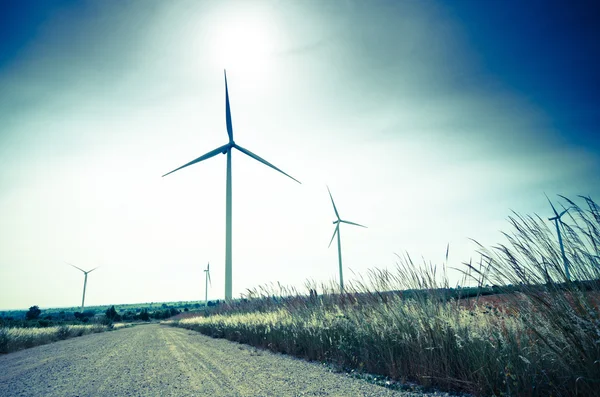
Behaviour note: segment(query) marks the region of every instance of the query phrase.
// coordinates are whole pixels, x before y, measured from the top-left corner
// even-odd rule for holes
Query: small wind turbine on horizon
[[[226,72],[224,70],[225,84],[226,127],[229,139],[228,143],[213,150],[162,176],[163,177],[181,169],[210,158],[220,154],[227,154],[226,191],[226,247],[225,270],[225,299],[229,302],[232,298],[232,184],[231,157],[232,149],[234,148],[254,159],[294,180],[299,183],[300,182],[272,164],[255,154],[235,143],[233,137],[233,132],[227,82]]]
[[[86,271],[85,271],[82,269],[69,263],[66,263],[69,265],[83,272],[85,276],[84,275],[84,280],[83,293],[81,307],[81,313],[83,313],[84,309],[84,305],[86,289],[87,279],[88,274],[97,269],[99,266],[90,270]]]
[[[212,285],[210,277],[210,263],[208,263],[207,266],[208,267],[204,270],[205,274],[205,308],[208,304],[207,296],[208,292],[208,287],[209,281],[211,285]]]
[[[362,227],[367,228],[366,226],[356,223],[344,220],[341,219],[338,212],[332,196],[328,186],[327,187],[333,206],[334,210],[337,220],[333,221],[336,226],[331,240],[329,244],[328,249],[330,247],[337,233],[338,251],[339,264],[340,282],[340,288],[342,294],[344,290],[343,273],[342,263],[341,244],[340,231],[339,231],[341,222],[348,224]]]
[[[571,280],[570,275],[570,271],[568,261],[565,254],[563,242],[560,229],[559,227],[559,223],[564,224],[560,218],[572,207],[567,208],[559,214],[558,213],[549,198],[546,196],[551,206],[555,216],[547,219],[550,221],[554,221],[556,227],[558,238],[560,248],[564,264],[565,269],[565,273],[567,280]]]

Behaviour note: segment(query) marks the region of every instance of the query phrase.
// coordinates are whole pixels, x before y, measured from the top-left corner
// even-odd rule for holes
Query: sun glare
[[[216,66],[228,69],[234,69],[239,72],[254,74],[264,72],[268,64],[268,60],[274,49],[276,41],[274,25],[272,19],[272,12],[266,9],[247,6],[243,7],[238,2],[236,7],[229,7],[221,11],[215,21],[215,30],[211,35],[212,59]]]

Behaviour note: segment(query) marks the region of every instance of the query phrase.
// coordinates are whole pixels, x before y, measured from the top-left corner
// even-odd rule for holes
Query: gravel
[[[155,324],[149,324],[108,332],[83,336],[0,356],[0,396],[200,396],[221,397],[250,396],[254,397],[273,396],[338,396],[342,397],[375,396],[421,396],[426,395],[391,390],[365,381],[334,372],[325,366],[220,339],[213,339],[192,331]],[[426,394],[430,396],[447,394]]]

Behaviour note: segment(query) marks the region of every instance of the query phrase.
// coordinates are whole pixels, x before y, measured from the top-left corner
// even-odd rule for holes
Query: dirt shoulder
[[[386,389],[363,381],[332,372],[318,364],[268,352],[224,340],[213,339],[192,331],[155,324],[138,326],[117,331],[90,335],[25,350],[0,357],[0,395],[21,396],[207,396],[215,397],[252,396],[338,396],[342,397],[369,396],[412,396],[416,395]]]

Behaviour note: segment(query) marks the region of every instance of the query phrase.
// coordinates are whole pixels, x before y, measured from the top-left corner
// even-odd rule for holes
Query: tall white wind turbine
[[[549,221],[554,221],[556,227],[559,244],[561,251],[562,256],[565,269],[565,273],[567,280],[570,280],[570,271],[568,261],[564,249],[559,223],[563,224],[561,218],[571,207],[567,208],[559,214],[558,213],[549,198],[547,197],[555,215],[556,216],[548,218]]]
[[[226,192],[226,246],[225,269],[225,299],[229,302],[232,298],[232,184],[231,157],[232,149],[234,148],[254,159],[279,172],[299,183],[300,182],[272,164],[234,142],[231,116],[226,74],[224,70],[225,82],[226,126],[229,139],[228,143],[211,151],[164,175],[163,177],[181,169],[210,158],[222,153],[227,155]]]
[[[208,304],[207,296],[208,290],[208,283],[210,282],[212,286],[212,284],[210,278],[210,263],[209,264],[208,262],[207,267],[204,271],[205,273],[205,308]]]
[[[333,221],[336,226],[331,240],[328,247],[330,247],[337,233],[338,251],[339,264],[340,282],[340,289],[343,294],[344,288],[343,275],[342,260],[341,247],[340,228],[340,224],[343,223],[362,227],[367,229],[367,227],[359,224],[341,219],[338,212],[328,186],[327,187],[333,206],[334,210],[337,220]]]
[[[84,280],[83,293],[81,307],[81,313],[83,313],[84,309],[85,294],[86,290],[87,278],[88,274],[97,269],[99,266],[90,270],[86,271],[85,271],[82,269],[69,263],[69,265],[83,272],[85,276],[84,275]]]

